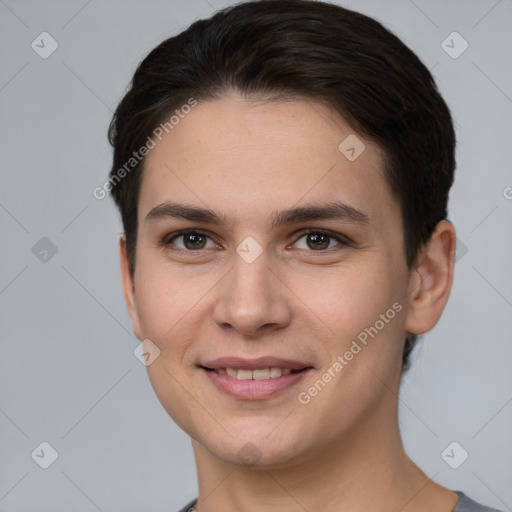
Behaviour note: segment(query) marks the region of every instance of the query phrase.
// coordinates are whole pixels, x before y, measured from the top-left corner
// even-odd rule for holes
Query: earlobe
[[[132,321],[133,329],[135,335],[138,339],[142,339],[141,334],[140,325],[136,303],[136,297],[134,281],[134,276],[131,275],[129,268],[125,235],[124,234],[119,238],[120,261],[120,265],[123,293],[126,306]]]
[[[411,274],[409,285],[409,294],[406,331],[414,334],[422,334],[433,328],[438,321],[446,304],[451,290],[453,279],[455,244],[456,239],[455,230],[451,222],[444,220],[439,222],[429,241],[421,251],[418,260],[415,270]]]

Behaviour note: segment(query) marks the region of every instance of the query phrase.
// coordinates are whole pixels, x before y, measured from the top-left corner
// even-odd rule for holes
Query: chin
[[[300,436],[297,432],[293,434],[280,427],[275,428],[280,422],[270,422],[262,420],[260,429],[253,425],[245,429],[238,425],[234,428],[233,424],[226,423],[222,424],[228,432],[219,427],[212,436],[212,429],[200,427],[200,432],[194,438],[218,459],[230,464],[255,469],[276,469],[289,467],[297,463],[302,459],[306,458],[304,440],[304,435]],[[231,437],[227,432],[234,434]]]

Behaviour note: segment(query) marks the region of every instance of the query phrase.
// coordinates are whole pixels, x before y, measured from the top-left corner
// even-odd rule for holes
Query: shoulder
[[[463,493],[459,491],[453,491],[460,497],[453,511],[454,512],[502,512],[496,509],[488,507],[478,503],[471,499]]]
[[[189,503],[183,508],[178,511],[179,512],[193,512],[195,511],[194,506],[195,506],[197,502],[197,498]],[[490,508],[489,510],[491,510]]]

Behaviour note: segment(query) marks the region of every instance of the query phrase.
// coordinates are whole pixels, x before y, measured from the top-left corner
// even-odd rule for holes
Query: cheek
[[[319,318],[318,325],[326,323],[330,334],[318,337],[327,352],[319,378],[328,373],[329,384],[311,400],[318,410],[325,411],[320,415],[323,422],[333,425],[333,432],[349,427],[350,422],[377,404],[388,391],[388,386],[392,388],[400,370],[405,318],[405,307],[402,300],[404,283],[397,270],[396,274],[383,264],[350,269],[346,267],[336,272],[329,272],[329,279],[315,279],[316,286],[311,288],[312,283],[301,280],[297,295],[307,298],[305,302],[310,310]],[[344,414],[340,421],[339,411],[333,405],[343,406]],[[315,291],[304,296],[307,289]],[[318,430],[324,428],[318,420]]]
[[[192,326],[202,299],[211,287],[202,280],[187,278],[161,267],[151,268],[147,266],[139,275],[140,285],[137,289],[137,308],[142,336],[149,339],[156,344],[160,351],[160,356],[155,365],[148,366],[148,371],[154,370],[153,366],[169,368],[173,371],[184,372],[182,366],[186,359],[186,354],[192,342],[193,331]]]
[[[332,370],[335,374],[334,383],[318,402],[318,407],[325,400],[323,406],[327,408],[332,401],[345,404],[355,415],[360,413],[365,404],[374,403],[386,388],[382,386],[380,379],[391,384],[399,373],[402,357],[402,347],[405,334],[405,306],[403,302],[403,289],[406,283],[400,276],[398,270],[394,271],[384,261],[377,264],[340,269],[336,272],[329,272],[329,279],[315,279],[316,287],[311,288],[311,283],[303,283],[303,288],[297,294],[304,298],[306,289],[314,290],[305,301],[307,305],[323,322],[317,322],[321,329],[324,322],[330,330],[324,329],[327,334],[320,336],[325,353],[323,371]],[[332,366],[338,361],[338,371]]]
[[[152,262],[148,257],[145,261],[140,260],[139,271],[135,284],[136,288],[137,308],[144,335],[149,338],[153,337],[165,343],[165,333],[171,335],[179,324],[186,320],[187,316],[193,313],[194,307],[207,292],[210,284],[203,279],[197,279],[185,276],[168,265],[161,262]]]
[[[317,314],[319,321],[328,327],[332,338],[339,344],[354,339],[358,334],[376,323],[382,314],[386,315],[386,311],[390,310],[388,317],[398,318],[396,314],[397,305],[393,310],[393,304],[401,301],[403,287],[397,282],[397,277],[392,275],[390,271],[384,272],[380,266],[375,265],[359,266],[332,269],[323,275],[319,274],[306,278],[295,279],[293,287],[298,296],[302,298],[304,305]],[[386,323],[386,329],[391,325],[391,321]]]
[[[146,367],[151,384],[162,406],[178,425],[185,429],[189,429],[192,422],[189,412],[195,409],[187,391],[189,385],[189,377],[188,373],[193,362],[188,356],[195,332],[191,327],[193,325],[198,301],[210,287],[193,279],[180,277],[178,273],[172,273],[167,269],[146,266],[139,276],[140,285],[137,290],[137,307],[143,337],[151,340],[161,351],[153,363]]]

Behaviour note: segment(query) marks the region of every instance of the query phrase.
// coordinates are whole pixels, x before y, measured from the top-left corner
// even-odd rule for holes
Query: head
[[[452,267],[444,255],[453,251],[453,229],[446,220],[448,198],[455,167],[455,136],[450,113],[429,72],[414,53],[376,20],[338,6],[307,0],[264,0],[231,6],[158,45],[137,67],[131,86],[115,112],[108,135],[115,152],[108,188],[121,213],[125,236],[120,240],[125,296],[138,339],[151,339],[162,354],[147,370],[163,406],[196,440],[205,438],[193,415],[203,415],[186,395],[172,403],[171,395],[187,385],[194,395],[206,383],[199,364],[222,355],[296,354],[311,364],[318,378],[335,362],[334,354],[357,353],[358,364],[351,362],[339,372],[340,390],[334,382],[307,407],[327,408],[361,386],[368,388],[368,368],[393,384],[404,369],[417,336],[435,326],[450,292]],[[256,431],[254,402],[229,425]],[[349,410],[360,417],[384,395],[369,390],[364,405],[349,404]],[[303,226],[341,234],[340,242],[328,239],[329,235],[296,233]],[[250,237],[247,249],[257,257],[249,263],[236,248]],[[216,401],[218,390],[207,390],[208,403]],[[196,230],[195,234],[176,237],[181,229]],[[234,405],[227,399],[218,406],[227,409]],[[335,203],[345,203],[341,218]],[[175,208],[157,207],[172,202]]]

